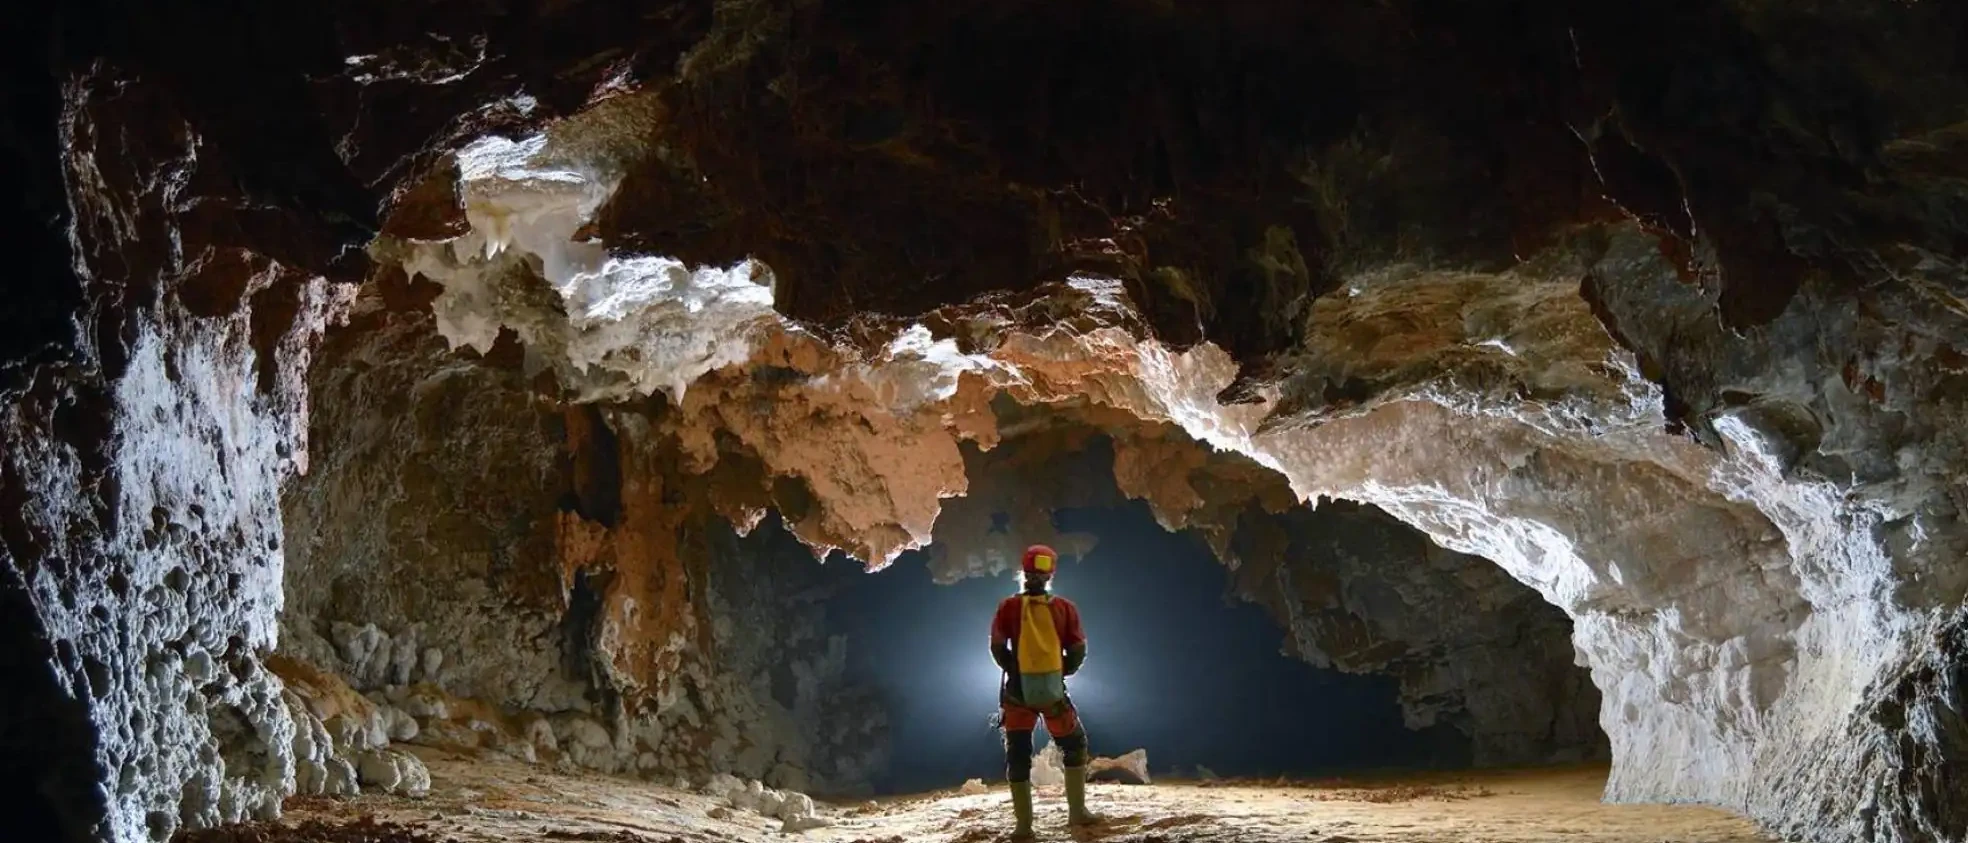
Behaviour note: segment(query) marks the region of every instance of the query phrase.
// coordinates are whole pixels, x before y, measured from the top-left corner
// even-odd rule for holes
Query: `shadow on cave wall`
[[[12,566],[0,563],[0,683],[7,690],[0,694],[0,793],[6,793],[6,837],[11,840],[85,840],[106,807],[94,786],[96,774],[91,761],[95,754],[93,731],[79,702],[60,686],[54,666],[58,655],[40,629],[37,612]],[[94,811],[95,816],[76,816],[77,809]]]
[[[1287,631],[1287,650],[1312,664],[1396,678],[1403,711],[1411,727],[1445,723],[1470,739],[1470,762],[1478,767],[1605,760],[1611,751],[1597,719],[1602,699],[1572,642],[1573,624],[1566,614],[1488,559],[1445,549],[1414,528],[1374,506],[1334,500],[1269,514],[1251,506],[1239,515],[1230,547],[1235,560],[1232,589],[1240,598],[1259,605]]]

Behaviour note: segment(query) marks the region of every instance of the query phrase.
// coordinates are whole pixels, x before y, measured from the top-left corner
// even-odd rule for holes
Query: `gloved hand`
[[[1007,674],[1017,674],[1018,668],[1011,646],[1007,643],[1001,646],[996,645],[992,646],[992,655],[995,663]]]

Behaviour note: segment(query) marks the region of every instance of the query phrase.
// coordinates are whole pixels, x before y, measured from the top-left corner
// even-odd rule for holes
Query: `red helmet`
[[[1058,554],[1050,547],[1042,544],[1029,546],[1024,552],[1021,566],[1025,574],[1051,577],[1056,571],[1058,563]]]

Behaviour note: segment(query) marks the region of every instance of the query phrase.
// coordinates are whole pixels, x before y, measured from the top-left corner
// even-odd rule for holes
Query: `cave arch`
[[[1141,431],[1101,432],[1065,412],[1043,422],[1024,409],[1019,433],[986,452],[966,446],[967,495],[947,502],[926,555],[939,582],[1011,571],[1023,542],[1042,541],[1076,555],[1098,549],[1096,541],[1059,524],[1060,512],[1122,508],[1149,489],[1161,491],[1134,500],[1147,506],[1159,530],[1199,542],[1228,572],[1230,586],[1244,600],[1260,603],[1287,634],[1287,647],[1319,667],[1402,676],[1402,695],[1411,725],[1427,726],[1446,713],[1477,745],[1471,760],[1484,764],[1531,763],[1601,755],[1598,691],[1577,667],[1570,619],[1545,597],[1480,556],[1446,550],[1379,508],[1330,500],[1316,508],[1297,503],[1284,478],[1238,455],[1215,451],[1174,431],[1147,429],[1157,457],[1152,465],[1120,457],[1144,442]],[[1549,684],[1549,697],[1519,706],[1503,686],[1534,675]],[[1486,668],[1444,657],[1445,650],[1497,648]],[[1499,688],[1491,710],[1463,708],[1465,694],[1483,695],[1484,680]],[[1469,627],[1446,623],[1429,607],[1465,606]],[[1535,723],[1554,741],[1544,748],[1525,733]],[[1158,479],[1153,487],[1128,476],[1146,466]],[[1413,601],[1388,603],[1375,598],[1393,593]],[[1178,486],[1194,496],[1169,493]]]
[[[928,541],[941,502],[964,492],[961,443],[1005,435],[981,409],[1004,394],[1030,406],[1074,404],[1164,425],[1289,478],[1292,495],[1368,500],[1458,548],[1482,548],[1575,615],[1607,696],[1617,799],[1690,799],[1738,807],[1783,833],[1825,840],[1960,837],[1962,725],[1947,718],[1964,594],[1963,405],[1960,125],[1968,109],[1959,3],[1532,3],[1509,6],[1108,3],[1094,27],[1069,9],[1031,18],[896,3],[835,20],[820,4],[564,4],[512,14],[406,15],[362,5],[235,9],[176,3],[164,17],[35,7],[20,19],[5,97],[25,110],[4,148],[25,267],[0,353],[5,519],[69,541],[61,552],[16,547],[7,568],[50,572],[52,598],[30,607],[92,661],[69,673],[131,690],[186,632],[179,601],[79,600],[163,581],[223,621],[190,629],[203,656],[243,679],[273,743],[294,723],[258,668],[271,642],[284,555],[275,512],[281,482],[308,467],[306,371],[328,320],[379,318],[361,278],[405,266],[393,248],[470,236],[473,178],[450,153],[495,132],[515,146],[558,117],[585,110],[615,124],[550,123],[580,151],[550,164],[628,189],[580,196],[603,212],[556,230],[560,258],[603,239],[646,259],[670,246],[743,316],[771,317],[760,291],[823,323],[764,331],[752,375],[729,374],[733,320],[653,374],[538,319],[517,327],[450,300],[438,308],[492,324],[480,362],[547,379],[549,401],[624,403],[623,438],[652,429],[683,443],[622,464],[622,519],[664,524],[642,553],[704,540],[661,515],[687,503],[748,526],[785,495],[812,498],[794,530],[806,548],[883,563]],[[96,784],[160,758],[169,768],[112,798],[106,837],[159,835],[147,816],[217,787],[213,740],[210,718],[181,713],[175,690],[83,701],[109,756]],[[660,680],[678,667],[701,582],[622,564],[615,532],[572,514],[506,528],[572,564],[621,567],[617,612],[633,599],[670,637],[623,655],[623,687],[683,712]],[[1087,110],[1047,96],[1001,97],[969,86],[994,65],[1043,93],[1047,67],[989,50],[910,63],[974,25],[1054,56],[1104,38]],[[434,270],[396,276],[393,305],[428,309],[447,289]],[[543,262],[508,288],[529,319],[554,309]],[[1130,477],[1172,524],[1190,517],[1189,490]],[[444,666],[393,634],[379,673]],[[277,769],[247,784],[255,810],[276,808],[287,777]],[[133,714],[168,707],[156,740],[122,741]],[[550,613],[565,567],[534,570],[530,596]],[[1630,553],[1607,513],[1624,517],[1659,554]],[[174,540],[156,571],[145,514]],[[1684,545],[1708,528],[1730,538],[1723,552]],[[833,476],[799,452],[838,456],[854,470]],[[1169,450],[1144,440],[1129,458],[1158,466]],[[513,567],[502,545],[483,548],[487,568]],[[1550,497],[1596,489],[1593,507]],[[725,473],[697,502],[689,482]]]
[[[1848,559],[1869,554],[1868,515],[1837,509],[1799,468],[1785,436],[1826,436],[1778,400],[1749,398],[1700,419],[1693,439],[1663,417],[1684,410],[1640,371],[1661,365],[1624,347],[1644,341],[1604,327],[1641,295],[1667,304],[1670,324],[1707,344],[1702,301],[1642,227],[1619,223],[1585,230],[1506,270],[1364,277],[1310,310],[1311,334],[1281,365],[1293,374],[1231,405],[1218,400],[1238,383],[1240,364],[1211,344],[1178,351],[1148,334],[1119,280],[1079,275],[1026,294],[985,298],[907,320],[869,316],[842,336],[812,332],[771,312],[767,268],[647,264],[720,327],[683,345],[644,345],[676,325],[675,301],[604,315],[627,330],[598,333],[539,298],[550,291],[590,308],[616,273],[645,272],[588,244],[556,245],[607,183],[573,180],[551,188],[556,217],[507,234],[507,251],[478,258],[491,229],[431,243],[380,242],[374,251],[436,288],[434,329],[447,340],[489,353],[510,334],[530,348],[526,371],[552,375],[543,394],[617,405],[609,429],[675,443],[650,449],[642,472],[665,476],[651,505],[701,507],[748,531],[768,510],[795,510],[791,531],[820,559],[837,550],[878,567],[927,544],[948,512],[990,497],[965,448],[995,449],[1011,438],[1054,434],[1048,413],[1103,431],[1132,431],[1115,450],[1119,491],[1148,501],[1164,528],[1210,527],[1212,465],[1238,463],[1226,482],[1264,486],[1267,509],[1325,497],[1372,503],[1452,549],[1486,556],[1574,619],[1577,650],[1608,697],[1600,721],[1613,740],[1613,798],[1674,800],[1699,792],[1743,804],[1764,760],[1752,749],[1772,727],[1772,712],[1819,723],[1812,710],[1854,705],[1868,678],[1854,674],[1801,688],[1791,681],[1801,644],[1857,626],[1880,632],[1870,608],[1826,619],[1813,612],[1830,601],[1794,564],[1801,548],[1836,547]],[[531,166],[575,166],[533,145],[500,141],[477,152],[501,163],[471,168],[463,190],[484,208],[535,201]],[[692,600],[644,573],[626,593],[681,607]],[[569,529],[606,545],[614,532],[572,517]],[[641,666],[629,684],[649,690],[662,672]],[[1212,540],[1226,555],[1231,534],[1218,518]],[[1594,277],[1591,300],[1578,296],[1577,275]],[[730,364],[742,352],[768,377]],[[636,459],[617,460],[628,479]]]
[[[460,734],[405,689],[429,684],[462,711],[490,703],[517,733],[534,717],[548,722],[531,752],[616,772],[704,774],[680,755],[696,734],[716,747],[704,759],[754,777],[833,793],[865,791],[889,750],[874,723],[869,751],[815,738],[854,722],[854,705],[820,703],[831,694],[874,706],[865,682],[843,670],[839,618],[828,620],[825,593],[851,589],[838,573],[865,565],[814,539],[830,535],[829,520],[886,515],[880,508],[841,513],[841,477],[785,476],[743,427],[695,430],[688,403],[590,404],[568,413],[521,371],[446,350],[428,312],[390,309],[331,335],[314,376],[313,468],[286,491],[289,566],[282,652],[341,673],[354,688],[424,723],[413,741],[455,747]],[[1023,403],[1001,393],[977,409],[991,444],[953,443],[964,494],[939,501],[932,539],[912,561],[943,583],[1008,570],[1026,543],[1042,540],[1084,554],[1088,539],[1061,528],[1057,513],[1140,506],[1152,529],[1199,543],[1249,599],[1262,603],[1299,657],[1322,667],[1398,676],[1408,725],[1457,729],[1474,745],[1463,760],[1501,765],[1599,756],[1595,693],[1576,671],[1565,619],[1486,560],[1444,552],[1385,514],[1340,502],[1315,510],[1300,503],[1286,476],[1240,454],[1216,449],[1167,422],[1147,422],[1086,403]],[[1450,639],[1420,637],[1421,612],[1385,624],[1371,598],[1347,598],[1349,587],[1428,591],[1420,600],[1477,601],[1501,621],[1460,644],[1492,655],[1457,666],[1443,661]],[[711,406],[776,409],[808,385],[806,377],[759,379],[714,374],[696,384]],[[1368,547],[1397,545],[1389,569],[1427,572],[1405,585],[1339,559]],[[1514,701],[1504,686],[1533,662],[1551,665],[1549,686]],[[1323,529],[1374,534],[1377,544],[1309,549]],[[768,669],[779,655],[756,637],[762,629],[813,650]],[[1291,573],[1331,582],[1328,590],[1277,601]],[[566,503],[573,497],[616,501],[605,523]],[[818,470],[885,476],[886,467],[819,463]],[[481,752],[531,740],[521,735],[464,744]],[[780,401],[716,393],[764,389]],[[392,423],[377,424],[375,408],[391,408]]]

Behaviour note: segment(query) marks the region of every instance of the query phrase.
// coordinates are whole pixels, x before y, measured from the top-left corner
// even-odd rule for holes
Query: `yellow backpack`
[[[1062,648],[1049,595],[1021,595],[1021,627],[1017,647],[1020,676],[1021,699],[1027,707],[1044,708],[1063,701],[1065,697]]]

